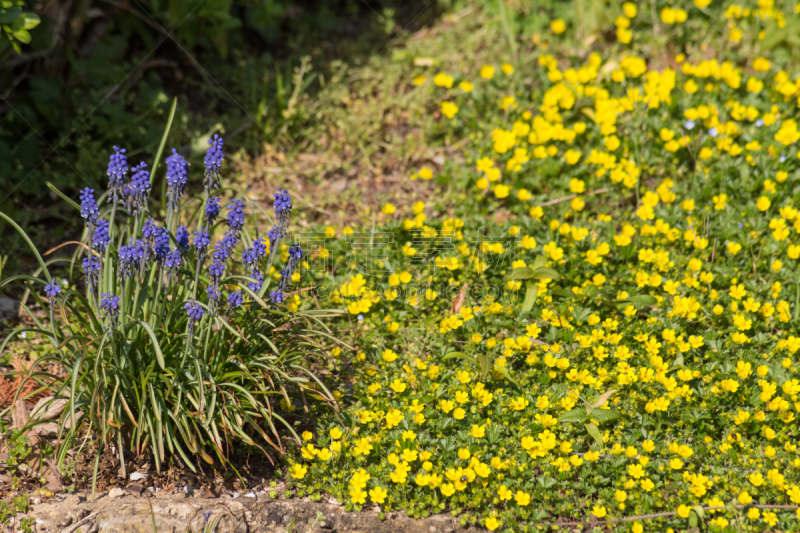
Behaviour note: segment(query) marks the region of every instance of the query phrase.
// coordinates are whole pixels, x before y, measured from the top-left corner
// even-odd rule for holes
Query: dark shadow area
[[[444,0],[45,0],[20,6],[41,18],[41,24],[31,31],[31,44],[22,45],[20,55],[4,40],[0,47],[0,209],[26,230],[40,250],[47,250],[80,231],[81,217],[46,187],[48,181],[75,199],[83,187],[105,190],[107,161],[113,145],[128,147],[131,162],[152,161],[165,126],[173,98],[178,97],[178,109],[166,149],[178,146],[190,162],[201,166],[207,138],[217,132],[225,135],[227,152],[258,149],[263,142],[286,146],[302,135],[304,122],[292,114],[293,96],[299,92],[312,93],[322,84],[333,60],[359,66],[383,51],[398,36],[432,24],[446,8]],[[3,275],[30,270],[34,263],[20,236],[0,220],[0,255],[8,256]],[[153,191],[159,191],[164,169],[163,160]]]

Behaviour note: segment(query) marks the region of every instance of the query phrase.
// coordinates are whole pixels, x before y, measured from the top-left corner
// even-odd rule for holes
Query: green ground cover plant
[[[700,0],[680,6],[661,2],[607,6],[600,39],[578,47],[573,36],[586,37],[581,13],[567,16],[574,3],[557,3],[542,31],[516,34],[517,22],[506,24],[518,50],[492,62],[453,66],[417,56],[412,83],[428,94],[436,141],[460,147],[461,156],[421,167],[409,177],[415,192],[384,204],[370,228],[320,226],[304,246],[319,295],[349,310],[341,325],[357,349],[333,352],[350,371],[350,380],[333,393],[346,407],[341,417],[323,416],[301,436],[305,442],[288,467],[287,480],[304,493],[327,494],[355,510],[378,504],[383,511],[405,508],[413,517],[447,511],[492,530],[525,531],[555,523],[636,531],[706,527],[713,531],[796,530],[800,525],[798,318],[800,313],[798,184],[800,159],[797,116],[800,76],[786,29],[798,23],[797,6],[764,0],[753,5]]]

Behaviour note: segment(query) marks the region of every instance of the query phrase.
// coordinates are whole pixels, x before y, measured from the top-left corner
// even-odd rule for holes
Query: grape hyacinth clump
[[[193,472],[198,461],[228,464],[238,443],[284,451],[265,432],[280,438],[271,419],[278,408],[271,394],[302,395],[308,388],[308,357],[322,356],[331,339],[318,315],[300,312],[297,295],[283,311],[265,301],[268,284],[278,277],[263,230],[247,226],[248,199],[237,199],[227,187],[214,195],[212,190],[191,191],[192,183],[201,179],[175,149],[161,162],[166,131],[156,158],[129,168],[125,150],[115,147],[108,163],[109,191],[104,194],[83,186],[68,203],[84,221],[81,238],[67,269],[76,279],[52,278],[52,266],[65,261],[39,254],[26,232],[0,208],[0,220],[11,225],[31,247],[40,268],[1,280],[0,289],[13,282],[37,288],[32,302],[19,306],[32,320],[9,329],[0,345],[33,334],[47,340],[52,347],[23,378],[39,382],[36,386],[58,392],[43,401],[45,411],[56,402],[63,402],[57,426],[75,429],[59,435],[65,450],[80,448],[82,437],[113,443],[121,465],[134,456],[150,456],[158,470],[177,457]],[[221,187],[219,180],[224,159],[222,139],[216,135],[206,156],[206,176],[208,188]],[[291,271],[297,268],[295,248],[285,261]],[[294,428],[277,414],[273,418],[294,433]],[[294,326],[301,317],[307,321],[301,332]],[[328,390],[318,390],[328,402],[334,401]],[[284,214],[280,231],[285,234],[288,220]],[[150,202],[152,190],[164,196]],[[59,372],[50,372],[53,360]],[[66,196],[51,185],[58,196]]]

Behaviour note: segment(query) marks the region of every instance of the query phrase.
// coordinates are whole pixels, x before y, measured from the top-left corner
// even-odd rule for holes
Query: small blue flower
[[[188,251],[190,246],[189,241],[189,231],[186,226],[180,225],[176,231],[176,241],[179,248],[183,251]]]
[[[116,146],[113,146],[115,153],[110,156],[107,172],[109,179],[108,187],[110,191],[108,199],[111,201],[115,198],[119,198],[122,194],[124,180],[127,175],[129,169],[126,154],[126,149],[121,149]]]
[[[764,122],[762,118],[758,118],[755,122],[756,127],[762,128],[760,127],[764,126]]]
[[[692,130],[695,126],[696,124],[694,120],[689,119],[684,123],[684,127],[689,130]]]
[[[196,300],[193,298],[183,306],[186,310],[189,320],[189,334],[191,335],[193,330],[194,324],[202,319],[205,313],[205,311]]]
[[[781,155],[779,159],[780,162],[782,163],[786,161],[786,157],[785,155]]]
[[[85,225],[93,225],[95,222],[99,213],[99,209],[94,196],[94,190],[90,188],[86,188],[80,193],[81,207],[81,215],[85,220]]]
[[[117,321],[119,313],[119,297],[109,293],[101,293],[101,299],[100,308],[105,311],[105,314],[109,319],[112,329],[115,329],[117,325]]]
[[[712,128],[708,130],[708,134],[713,138],[716,138],[718,135],[718,131],[716,127],[712,127]]]
[[[221,198],[216,196],[212,197],[209,197],[205,209],[205,220],[208,226],[213,225],[220,212],[220,206]]]
[[[166,175],[168,186],[168,204],[170,208],[177,210],[179,206],[180,198],[183,194],[187,182],[188,170],[188,164],[184,158],[173,147],[172,151],[173,155],[166,158],[167,171]]]
[[[224,155],[222,149],[224,142],[222,138],[215,134],[213,139],[209,139],[208,142],[211,146],[208,149],[204,158],[205,171],[204,178],[204,187],[209,192],[212,188],[219,189],[219,180],[221,165],[224,159]]]
[[[363,314],[359,314],[358,316],[357,314],[357,320],[359,321],[363,321],[364,319],[364,318]]]
[[[62,289],[58,281],[53,279],[50,283],[45,286],[45,292],[51,304],[52,305],[59,294],[61,293]]]
[[[109,230],[110,226],[109,222],[104,219],[98,219],[96,222],[96,226],[94,232],[92,242],[93,247],[103,253],[106,249],[110,241]]]

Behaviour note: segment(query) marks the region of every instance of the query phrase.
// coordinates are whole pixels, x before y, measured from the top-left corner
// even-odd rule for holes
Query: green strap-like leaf
[[[585,424],[585,427],[588,432],[594,439],[600,447],[604,446],[604,442],[601,434],[597,426],[592,423],[588,423],[590,424]]]
[[[145,322],[133,316],[128,315],[130,319],[136,322],[143,327],[148,334],[152,342],[157,361],[161,369],[164,370],[165,368],[165,364],[163,354],[160,345],[153,329]]]
[[[526,283],[526,292],[523,304],[521,309],[524,314],[528,312],[532,309],[537,297],[539,288],[537,284],[530,281]]]

